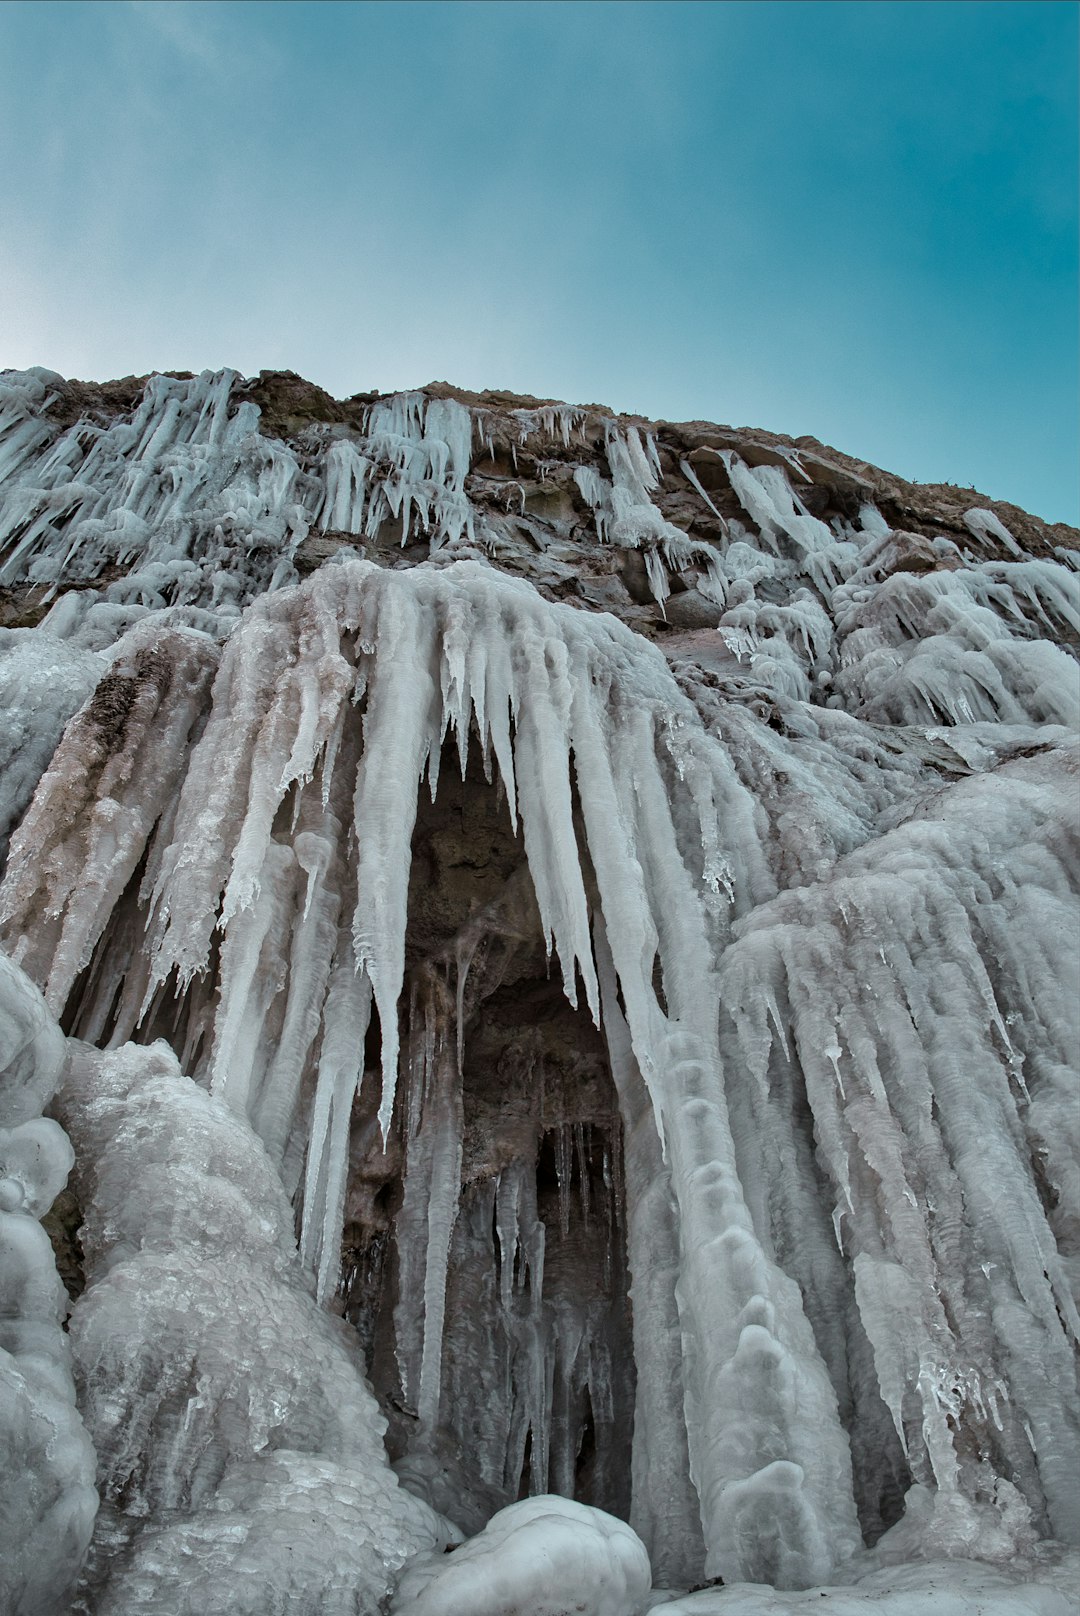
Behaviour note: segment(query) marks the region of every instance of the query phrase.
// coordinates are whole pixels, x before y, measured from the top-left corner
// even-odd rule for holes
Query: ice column
[[[461,1192],[462,1131],[463,1125],[461,1086],[457,1067],[450,1000],[444,985],[431,978],[426,984],[425,1001],[416,1007],[408,1050],[409,1086],[406,1108],[406,1157],[402,1207],[395,1224],[399,1267],[399,1300],[394,1314],[397,1351],[403,1394],[418,1415],[420,1440],[431,1441],[437,1427],[442,1379],[441,1366],[448,1263]]]
[[[663,1158],[652,1107],[633,1055],[628,1028],[619,1006],[613,965],[601,921],[593,927],[602,999],[603,1026],[622,1117],[628,1254],[630,1268],[636,1390],[632,1459],[633,1469],[631,1523],[648,1548],[657,1586],[689,1586],[701,1581],[705,1558],[698,1497],[691,1478],[683,1397],[681,1329],[676,1294],[679,1265],[677,1214],[669,1170]]]
[[[68,1340],[61,1327],[69,1308],[48,1237],[39,1222],[64,1186],[73,1161],[72,1148],[59,1124],[40,1115],[60,1081],[65,1042],[36,987],[4,956],[0,954],[0,1298],[0,1457],[4,1478],[3,1510],[0,1514],[0,1604],[14,1616],[46,1616],[66,1606],[89,1543],[99,1501],[94,1487],[95,1454],[76,1408]]]

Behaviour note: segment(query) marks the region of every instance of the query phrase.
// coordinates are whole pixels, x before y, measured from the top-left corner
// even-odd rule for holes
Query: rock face
[[[39,990],[70,1041],[56,1112],[75,1145],[75,1178],[46,1221],[74,1306],[69,1326],[80,1412],[97,1454],[100,1509],[75,1608],[90,1612],[381,1611],[408,1563],[394,1609],[438,1609],[443,1586],[478,1611],[558,1598],[544,1554],[580,1556],[587,1609],[641,1610],[644,1592],[637,1532],[665,1589],[718,1578],[802,1589],[924,1554],[1041,1565],[1038,1538],[1080,1541],[1073,1481],[1079,1464],[1076,828],[1080,534],[960,489],[912,486],[812,441],[447,387],[337,401],[291,374],[160,376],[94,386],[37,371],[0,376],[0,940],[10,956],[11,1005]],[[490,1547],[529,1497],[520,1591]],[[70,1584],[90,1530],[83,1493],[79,1527],[53,1585]],[[459,1569],[416,1557],[474,1537]],[[636,1568],[623,1593],[605,1544]]]

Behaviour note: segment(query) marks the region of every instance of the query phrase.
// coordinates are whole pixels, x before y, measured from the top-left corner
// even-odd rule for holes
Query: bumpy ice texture
[[[59,1124],[40,1115],[59,1082],[65,1043],[37,988],[4,956],[0,954],[0,1450],[5,1480],[0,1502],[0,1604],[14,1616],[47,1616],[66,1605],[88,1547],[98,1502],[94,1486],[95,1454],[76,1407],[70,1352],[61,1325],[68,1307],[48,1237],[38,1221],[65,1185],[74,1154]]]
[[[619,1428],[630,1454],[628,1513],[666,1586],[713,1577],[806,1588],[858,1564],[864,1536],[918,1555],[1007,1562],[1041,1534],[1075,1542],[1077,1271],[1075,739],[1080,686],[1068,648],[1080,627],[1075,552],[1023,546],[997,513],[974,506],[944,533],[907,532],[874,507],[872,484],[849,473],[841,511],[826,520],[833,467],[806,451],[716,436],[717,448],[563,406],[526,410],[410,393],[272,440],[232,375],[153,379],[133,409],[55,427],[47,372],[6,378],[0,427],[0,582],[50,613],[0,646],[13,725],[0,814],[13,831],[0,908],[5,944],[79,1040],[61,1110],[77,1145],[89,1284],[70,1327],[104,1503],[82,1593],[92,1609],[375,1609],[407,1558],[448,1530],[395,1484],[348,1326],[330,1320],[356,1287],[388,1299],[363,1315],[403,1479],[472,1532],[518,1491],[615,1495]],[[599,1026],[610,1094],[592,1129],[535,1054],[502,1057],[507,1093],[532,1090],[534,1115],[484,1143],[472,1066],[482,1034],[537,943],[581,1018]],[[517,867],[437,948],[411,878],[413,844],[448,772],[501,796]],[[446,1562],[493,1611],[504,1596],[479,1539]],[[573,1286],[599,1240],[609,1297],[630,1285],[631,1315]],[[343,1231],[372,1228],[358,1279],[342,1269]],[[335,1549],[321,1556],[302,1532],[314,1509]]]
[[[59,1105],[79,1151],[77,1190],[87,1213],[83,1236],[88,1284],[70,1324],[83,1416],[97,1452],[103,1523],[114,1560],[104,1569],[91,1563],[89,1581],[105,1580],[95,1610],[168,1612],[333,1613],[375,1610],[407,1557],[445,1541],[446,1531],[428,1507],[401,1489],[381,1447],[383,1425],[348,1328],[319,1309],[304,1284],[293,1244],[290,1208],[270,1163],[248,1126],[179,1072],[173,1052],[161,1044],[100,1054],[85,1046],[73,1049]]]
[[[507,1507],[494,1516],[481,1533],[448,1556],[419,1558],[404,1572],[391,1608],[394,1616],[507,1616],[526,1608],[532,1616],[562,1616],[569,1611],[587,1611],[590,1616],[641,1616],[652,1586],[649,1558],[638,1536],[624,1523],[603,1512],[557,1496],[539,1495]]]

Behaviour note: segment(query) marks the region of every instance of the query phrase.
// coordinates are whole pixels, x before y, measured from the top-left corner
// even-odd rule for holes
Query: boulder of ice
[[[449,1555],[419,1557],[402,1575],[391,1609],[393,1616],[518,1616],[565,1616],[576,1611],[592,1616],[639,1616],[646,1609],[651,1583],[650,1561],[643,1544],[627,1524],[604,1512],[556,1495],[539,1495],[509,1506],[495,1515],[482,1532]]]

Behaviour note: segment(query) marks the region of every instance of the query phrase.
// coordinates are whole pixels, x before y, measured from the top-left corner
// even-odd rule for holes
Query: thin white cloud
[[[128,0],[128,10],[159,40],[192,64],[223,80],[235,81],[238,76],[250,80],[274,71],[280,64],[280,54],[263,34],[250,28],[237,28],[227,8],[212,0]]]

